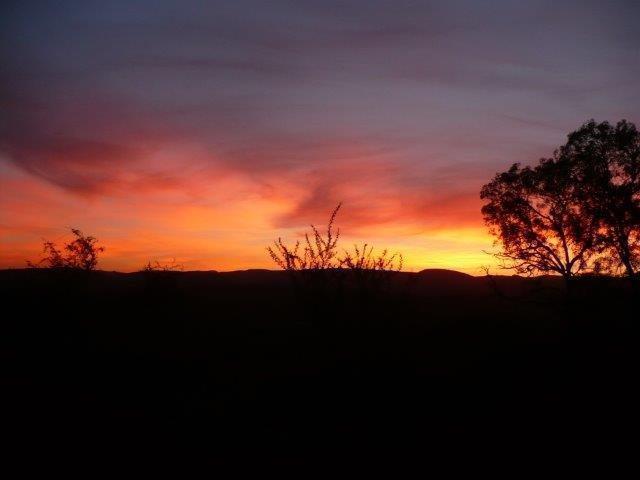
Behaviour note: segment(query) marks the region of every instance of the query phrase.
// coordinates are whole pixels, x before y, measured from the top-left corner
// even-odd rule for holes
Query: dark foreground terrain
[[[92,474],[106,469],[209,466],[241,469],[285,465],[297,468],[302,478],[319,469],[347,463],[360,469],[385,466],[397,469],[412,465],[423,475],[439,465],[449,469],[509,466],[514,477],[536,468],[551,468],[558,461],[571,471],[603,467],[609,472],[633,460],[636,454],[638,398],[636,303],[625,281],[610,279],[582,281],[568,300],[558,279],[476,278],[449,271],[396,274],[388,284],[362,288],[347,279],[337,281],[342,287],[303,281],[295,290],[285,272],[261,271],[233,272],[80,273],[44,270],[0,271],[4,312],[0,339],[3,457],[23,469],[61,467]]]

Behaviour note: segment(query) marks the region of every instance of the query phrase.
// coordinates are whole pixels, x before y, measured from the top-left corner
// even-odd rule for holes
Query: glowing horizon
[[[187,270],[239,270],[253,268],[277,268],[265,251],[266,247],[278,236],[290,244],[300,239],[311,223],[321,227],[325,224],[331,208],[312,221],[293,227],[278,227],[278,219],[290,212],[293,205],[280,198],[239,201],[227,204],[222,212],[211,206],[173,203],[167,201],[166,192],[149,194],[143,210],[134,206],[141,198],[133,200],[125,196],[105,198],[79,197],[37,180],[17,170],[4,168],[3,197],[4,213],[21,218],[23,223],[1,227],[3,249],[0,254],[0,268],[18,268],[26,266],[26,260],[38,260],[44,239],[51,240],[61,245],[71,238],[70,226],[97,237],[106,250],[100,257],[99,269],[128,272],[140,270],[148,261],[167,262],[174,259]],[[373,229],[356,225],[350,218],[348,201],[338,216],[336,224],[341,230],[341,248],[349,248],[355,243],[370,243],[378,252],[384,248],[404,254],[404,271],[417,271],[427,268],[447,268],[474,274],[480,273],[480,266],[494,263],[482,250],[490,247],[492,241],[482,224],[455,229],[445,225],[426,232],[409,222],[393,223]],[[35,197],[43,207],[37,211],[30,210]],[[153,197],[163,200],[161,206],[154,203]]]

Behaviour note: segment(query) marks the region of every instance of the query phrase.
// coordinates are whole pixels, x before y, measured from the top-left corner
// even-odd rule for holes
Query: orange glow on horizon
[[[294,197],[303,193],[290,186],[283,186],[281,191],[290,192],[290,197],[275,195],[276,187],[261,193],[247,178],[231,175],[216,181],[215,188],[200,188],[198,195],[190,197],[181,191],[166,190],[137,192],[129,195],[95,196],[81,196],[67,192],[9,166],[4,166],[1,183],[0,268],[22,268],[27,260],[39,259],[43,238],[61,243],[70,238],[68,227],[76,227],[97,237],[106,250],[100,258],[99,269],[129,272],[139,270],[149,261],[167,262],[173,259],[187,270],[237,270],[253,268],[276,268],[264,250],[277,236],[288,242],[295,242],[308,227],[302,222],[296,227],[278,227],[280,219],[296,208]],[[342,248],[349,248],[355,243],[367,242],[379,251],[385,248],[403,253],[405,271],[417,271],[427,268],[447,268],[480,275],[480,267],[491,263],[491,258],[482,251],[491,247],[491,240],[478,218],[474,222],[462,217],[459,227],[451,226],[449,220],[445,225],[423,226],[400,214],[397,221],[372,226],[353,224],[347,201],[336,222],[343,232],[341,242]],[[323,217],[308,219],[319,226],[327,219]]]

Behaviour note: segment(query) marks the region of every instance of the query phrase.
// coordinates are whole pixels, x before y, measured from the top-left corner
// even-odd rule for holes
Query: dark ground
[[[301,477],[320,468],[347,463],[359,469],[416,466],[418,474],[431,472],[437,465],[448,469],[510,466],[513,476],[560,462],[568,469],[602,467],[610,472],[637,457],[637,304],[622,279],[582,281],[571,299],[566,299],[557,279],[498,278],[497,290],[485,279],[444,271],[398,274],[381,291],[326,288],[311,282],[294,291],[285,272],[254,271],[223,273],[207,272],[138,274],[57,272],[46,270],[0,270],[4,311],[0,341],[3,458],[25,469],[60,466],[89,474],[113,468],[206,466],[213,469],[285,466],[298,469]]]

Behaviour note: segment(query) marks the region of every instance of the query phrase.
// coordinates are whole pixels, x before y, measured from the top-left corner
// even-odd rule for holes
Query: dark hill
[[[488,294],[487,283],[485,279],[476,277],[463,273],[455,271],[443,269],[426,269],[415,274],[416,278],[415,282],[423,293],[427,295],[449,295],[472,294]]]
[[[294,283],[285,271],[116,273],[37,270],[0,270],[0,284],[5,312],[0,323],[0,377],[3,437],[11,440],[5,456],[25,466],[38,459],[41,465],[81,466],[85,474],[109,466],[121,469],[129,462],[160,467],[205,464],[215,472],[221,466],[294,464],[306,472],[320,465],[351,463],[358,466],[417,464],[420,469],[448,461],[449,468],[476,455],[483,460],[521,458],[519,465],[541,464],[554,457],[569,461],[613,449],[623,453],[627,436],[636,433],[629,420],[637,410],[635,354],[637,343],[633,298],[622,279],[586,279],[575,296],[567,299],[557,278],[477,277],[445,270],[399,273],[370,284],[368,275],[301,276]]]
[[[288,288],[290,284],[290,276],[288,272],[263,269],[251,269],[225,272],[213,271],[198,271],[140,272],[126,273],[107,271],[98,271],[91,274],[92,286],[115,286],[124,288],[144,285],[150,278],[171,279],[176,285],[198,289],[205,289],[214,285],[223,286],[250,286],[268,288]],[[401,289],[408,287],[417,288],[420,294],[446,294],[473,293],[485,295],[491,295],[495,293],[490,287],[487,277],[479,277],[452,270],[442,269],[426,269],[416,273],[410,272],[392,273],[392,284]],[[72,277],[75,272],[57,272],[46,269],[10,269],[0,271],[0,284],[27,287],[31,285],[37,285],[62,276]],[[541,284],[562,288],[561,279],[557,277],[544,277],[526,278],[515,276],[492,276],[503,288],[512,291],[526,290],[527,286],[534,288]]]
[[[463,280],[473,279],[474,277],[468,274],[460,272],[454,270],[444,269],[424,269],[417,273],[422,277],[438,279]]]

